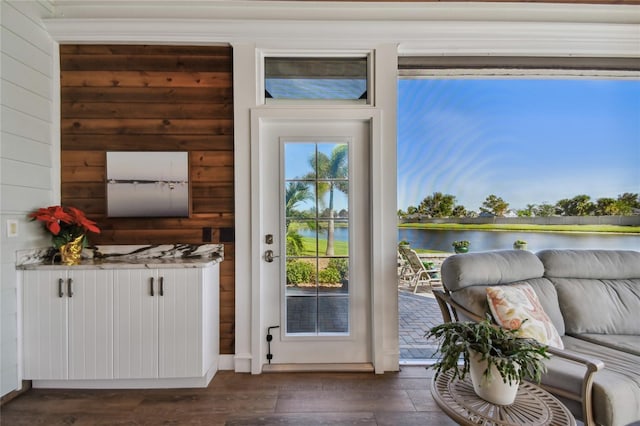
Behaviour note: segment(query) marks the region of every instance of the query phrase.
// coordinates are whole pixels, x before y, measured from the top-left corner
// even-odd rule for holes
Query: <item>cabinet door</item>
[[[113,272],[109,270],[69,270],[67,278],[67,287],[69,330],[69,379],[109,379],[113,377]]]
[[[38,379],[45,380],[68,379],[68,370],[67,297],[65,284],[66,280],[66,271],[43,270],[39,271],[23,271],[22,297],[23,341],[24,379]]]
[[[158,307],[158,292],[157,271],[145,269],[114,270],[114,378],[156,378],[158,374],[158,329],[157,325]],[[153,277],[153,296],[151,281]]]
[[[177,269],[159,269],[159,279],[162,279],[163,291],[159,298],[158,320],[159,326],[159,375],[164,378],[177,377],[199,377],[203,375],[202,340],[203,321],[202,312],[203,299],[202,294],[202,268]]]

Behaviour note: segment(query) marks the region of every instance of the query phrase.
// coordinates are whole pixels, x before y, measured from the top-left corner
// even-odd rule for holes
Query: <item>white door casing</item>
[[[270,344],[274,364],[302,364],[373,363],[375,347],[372,301],[376,292],[375,280],[371,276],[372,267],[370,242],[371,236],[370,204],[371,181],[369,174],[371,163],[370,151],[373,139],[379,136],[379,114],[374,108],[342,109],[293,109],[289,108],[267,109],[258,108],[252,111],[252,269],[252,353],[252,373],[257,374],[267,362],[266,328],[277,325],[281,328],[271,330],[273,338]],[[351,310],[349,332],[342,335],[287,335],[280,306],[284,307],[286,300],[283,294],[284,269],[284,221],[281,209],[284,198],[280,192],[284,187],[282,171],[283,146],[288,143],[316,143],[346,143],[349,147],[350,180],[349,225],[350,266],[349,297]],[[273,250],[277,257],[271,264],[264,260],[264,250]],[[265,242],[265,234],[275,235],[273,245]],[[306,162],[308,158],[301,158],[300,162]]]

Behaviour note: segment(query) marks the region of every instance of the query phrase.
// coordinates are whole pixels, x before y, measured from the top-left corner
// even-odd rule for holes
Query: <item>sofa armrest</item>
[[[544,389],[554,394],[580,403],[582,407],[582,415],[585,426],[591,426],[596,425],[593,418],[592,397],[592,391],[594,376],[596,372],[604,368],[604,362],[596,358],[563,349],[559,349],[554,347],[548,347],[548,352],[553,355],[584,366],[585,372],[582,380],[581,391],[579,395],[565,390],[550,386],[541,384]],[[459,313],[474,321],[481,321],[485,319],[471,312],[453,300],[448,290],[434,289],[433,293],[437,301],[445,323],[459,320]]]
[[[592,390],[595,373],[603,369],[605,366],[604,362],[596,358],[588,356],[564,349],[560,349],[553,347],[548,347],[548,352],[553,355],[575,363],[582,364],[585,368],[585,372],[582,380],[581,391],[581,395],[576,395],[570,392],[547,385],[541,384],[541,387],[554,394],[579,402],[582,407],[582,417],[585,426],[592,426],[596,424],[593,417],[592,394]]]

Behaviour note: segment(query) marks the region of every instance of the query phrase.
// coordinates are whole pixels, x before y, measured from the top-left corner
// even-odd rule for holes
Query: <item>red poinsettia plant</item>
[[[101,233],[95,222],[87,218],[82,211],[74,207],[65,207],[57,205],[39,209],[27,215],[33,220],[37,220],[43,222],[46,228],[53,236],[53,246],[57,249],[81,236],[83,236],[88,232]]]

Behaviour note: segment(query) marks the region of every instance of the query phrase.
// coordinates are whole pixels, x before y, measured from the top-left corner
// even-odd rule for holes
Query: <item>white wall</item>
[[[1,343],[0,352],[0,395],[4,395],[21,387],[18,364],[18,304],[17,277],[15,269],[15,252],[20,249],[46,246],[51,243],[38,224],[28,222],[26,215],[35,208],[54,204],[59,197],[58,175],[59,171],[57,133],[58,125],[52,125],[52,109],[57,71],[53,65],[57,57],[56,46],[44,28],[39,18],[51,16],[54,8],[49,1],[0,0],[1,31],[0,46],[0,104],[0,272],[1,286],[0,301]],[[9,238],[7,234],[7,220],[16,220],[18,224],[18,236]]]

